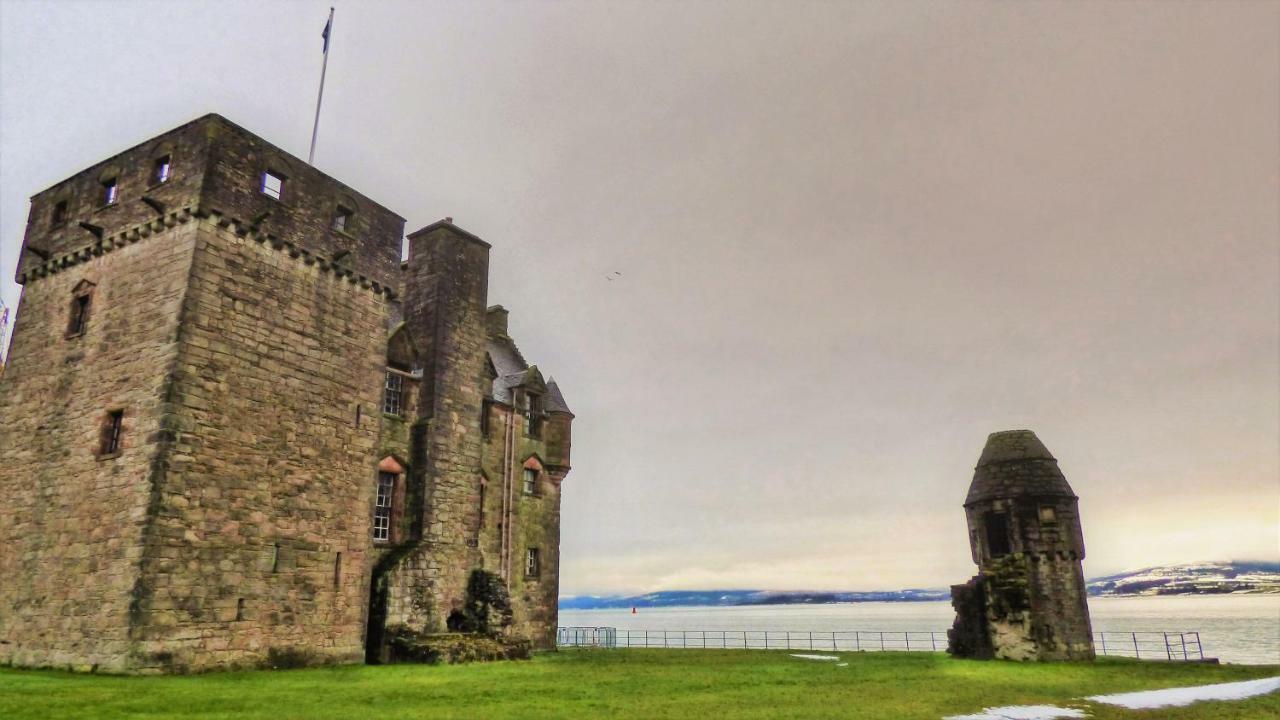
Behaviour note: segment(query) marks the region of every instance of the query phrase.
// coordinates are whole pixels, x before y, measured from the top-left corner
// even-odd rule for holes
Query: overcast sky
[[[493,244],[490,301],[510,307],[512,332],[528,358],[559,380],[576,416],[572,472],[563,487],[562,593],[694,588],[886,589],[959,583],[972,574],[961,503],[988,432],[1032,427],[1055,455],[1081,500],[1089,576],[1165,562],[1280,556],[1280,2],[1262,2],[992,3],[620,3],[338,3],[316,165],[409,218],[409,231],[447,215]],[[0,2],[0,273],[5,303],[17,304],[14,271],[30,195],[111,154],[212,110],[305,158],[320,67],[326,2],[33,3]]]

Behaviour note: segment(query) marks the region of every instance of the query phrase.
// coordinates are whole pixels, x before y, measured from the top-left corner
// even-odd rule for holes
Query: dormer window
[[[283,175],[270,171],[264,171],[261,180],[260,190],[263,194],[276,200],[281,200],[286,179]]]
[[[336,208],[331,225],[332,230],[340,232],[348,232],[350,227],[350,223],[353,217],[353,211],[340,205]]]
[[[154,184],[159,184],[167,182],[170,177],[171,166],[169,154],[156,159],[154,164],[152,180]]]
[[[118,188],[117,179],[113,177],[102,181],[102,205],[107,206],[115,204],[118,196]]]
[[[534,393],[524,393],[525,435],[530,438],[536,439],[540,438],[543,410],[542,396]]]
[[[522,490],[525,495],[537,495],[537,481],[538,473],[536,469],[532,468],[526,468],[523,470],[522,483]]]
[[[50,223],[51,227],[59,227],[65,224],[67,219],[68,202],[65,200],[59,200],[52,208]]]

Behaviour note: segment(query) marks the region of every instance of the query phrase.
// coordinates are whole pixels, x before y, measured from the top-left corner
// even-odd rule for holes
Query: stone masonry
[[[949,633],[949,653],[962,657],[1025,660],[1093,660],[1094,652],[1082,563],[1085,553],[1077,499],[1050,452],[1029,429],[991,433],[977,465],[965,504],[971,551],[980,573],[965,584],[952,586],[952,603],[956,611],[955,625]]]
[[[463,602],[467,578],[477,568],[501,574],[514,599],[517,634],[551,648],[556,620],[560,482],[568,471],[570,414],[557,387],[525,362],[506,333],[506,310],[486,307],[488,244],[444,220],[409,236],[409,261],[402,264],[403,218],[217,115],[208,115],[107,159],[34,196],[16,278],[24,286],[8,365],[0,384],[0,605],[0,664],[124,672],[182,672],[245,666],[378,661],[387,624],[442,631]]]

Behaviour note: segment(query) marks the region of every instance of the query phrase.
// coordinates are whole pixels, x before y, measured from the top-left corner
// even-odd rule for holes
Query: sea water
[[[623,630],[722,630],[817,631],[945,631],[951,624],[954,614],[948,602],[880,602],[803,605],[762,605],[719,607],[638,608],[635,615],[628,609],[586,610],[564,610],[559,615],[560,626],[608,626]],[[1235,595],[1157,596],[1090,598],[1089,604],[1094,632],[1114,633],[1133,632],[1199,632],[1205,656],[1218,658],[1223,662],[1249,664],[1280,664],[1280,595]]]

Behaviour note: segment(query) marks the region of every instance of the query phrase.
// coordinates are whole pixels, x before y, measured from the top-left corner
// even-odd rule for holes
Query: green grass
[[[1081,707],[1084,695],[1243,680],[1280,675],[1280,666],[1219,666],[1102,661],[1091,664],[1029,664],[965,661],[928,653],[841,653],[848,666],[790,658],[786,651],[685,650],[573,650],[538,656],[533,661],[449,666],[354,666],[286,671],[262,671],[162,677],[120,677],[70,674],[65,672],[0,669],[0,717],[6,720],[76,718],[261,718],[269,720],[344,718],[532,718],[555,717],[724,720],[728,718],[919,718],[933,720],[994,705],[1049,704]],[[1242,702],[1202,703],[1190,707],[1141,712],[1089,705],[1093,719],[1173,720],[1280,717],[1280,692]]]

